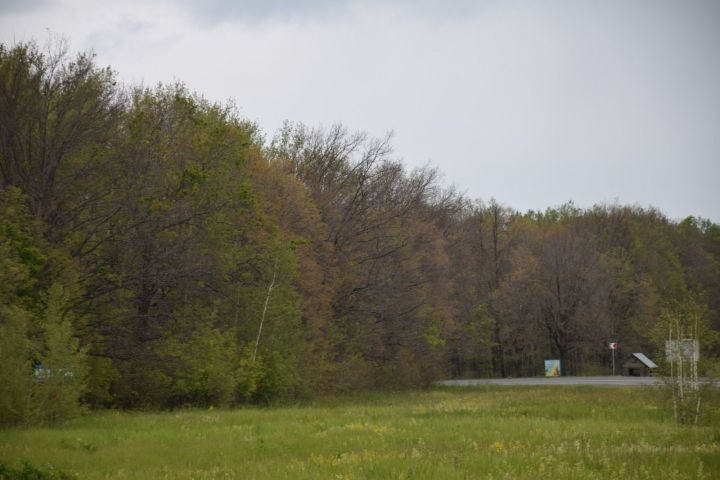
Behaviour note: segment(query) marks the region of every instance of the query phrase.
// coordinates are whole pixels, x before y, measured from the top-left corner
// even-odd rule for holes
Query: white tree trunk
[[[266,315],[270,297],[275,285],[276,276],[277,272],[277,260],[274,266],[272,279],[268,287],[267,293],[262,314],[257,336],[256,341],[255,347],[252,359],[253,365],[255,362],[257,353],[261,336],[262,330]]]

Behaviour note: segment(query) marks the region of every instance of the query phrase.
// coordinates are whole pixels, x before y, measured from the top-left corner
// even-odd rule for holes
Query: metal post
[[[615,370],[615,349],[612,349],[612,360],[613,372],[613,376],[615,376],[616,375]]]

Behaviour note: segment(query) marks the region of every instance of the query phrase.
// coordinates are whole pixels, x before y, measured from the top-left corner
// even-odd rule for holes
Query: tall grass
[[[367,395],[273,408],[251,408],[229,411],[197,410],[162,413],[131,413],[105,412],[77,419],[62,427],[0,430],[0,462],[12,467],[24,461],[38,468],[58,469],[84,479],[225,479],[467,478],[580,478],[584,479],[629,478],[639,479],[698,478],[720,478],[720,417],[712,404],[702,426],[695,428],[678,428],[655,400],[657,390],[584,387],[488,387],[482,388]]]

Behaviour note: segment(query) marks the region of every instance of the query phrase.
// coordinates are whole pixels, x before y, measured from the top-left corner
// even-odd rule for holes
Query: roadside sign
[[[699,359],[699,342],[695,339],[683,339],[681,340],[668,340],[665,342],[666,358],[668,362],[672,361],[677,362],[682,361],[693,361],[697,362]]]
[[[551,359],[553,360],[545,360],[545,377],[557,377],[561,376],[561,365],[559,360]]]

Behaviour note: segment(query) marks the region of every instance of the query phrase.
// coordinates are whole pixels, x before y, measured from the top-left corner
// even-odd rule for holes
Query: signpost
[[[614,377],[616,373],[615,364],[615,351],[618,347],[618,343],[616,342],[610,342],[609,345],[610,350],[611,348],[612,354],[612,359],[613,375]]]

